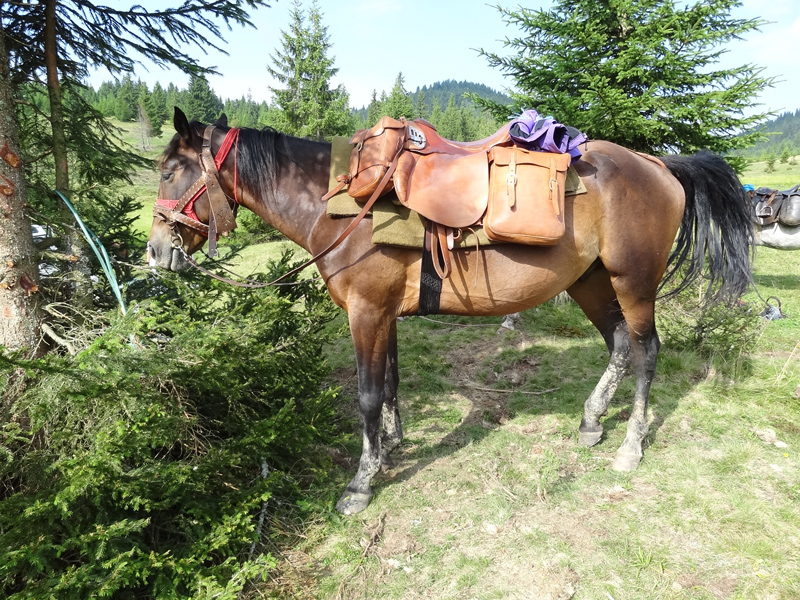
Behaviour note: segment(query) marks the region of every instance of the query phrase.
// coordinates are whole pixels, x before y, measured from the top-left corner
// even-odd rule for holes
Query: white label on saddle
[[[426,147],[427,142],[425,134],[420,130],[409,124],[408,127],[408,132],[409,140],[410,144],[418,149],[422,149]]]

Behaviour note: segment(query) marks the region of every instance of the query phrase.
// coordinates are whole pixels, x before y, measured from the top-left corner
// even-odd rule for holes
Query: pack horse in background
[[[744,187],[749,193],[751,214],[754,230],[754,244],[782,250],[800,250],[800,184],[784,191],[763,187],[754,190],[752,185]]]
[[[177,109],[174,122],[177,133],[162,158],[160,188],[147,250],[151,264],[175,271],[191,267],[190,255],[235,226],[235,203],[251,210],[317,258],[316,264],[334,302],[347,312],[358,368],[358,399],[363,428],[363,447],[359,467],[336,506],[346,515],[364,510],[372,498],[371,480],[403,440],[398,402],[397,317],[418,314],[424,266],[435,250],[439,273],[437,312],[455,315],[505,315],[534,307],[566,290],[604,337],[610,355],[609,364],[584,406],[579,442],[588,447],[602,440],[602,421],[616,388],[630,367],[637,381],[626,435],[612,467],[630,471],[639,465],[648,428],[647,407],[660,344],[654,323],[654,304],[662,283],[680,269],[683,287],[705,274],[720,285],[720,297],[737,298],[750,282],[749,253],[752,231],[738,178],[722,159],[710,153],[652,159],[603,140],[581,143],[582,156],[572,164],[586,192],[564,198],[565,155],[516,151],[506,129],[488,139],[466,144],[453,143],[419,125],[409,138],[408,123],[394,140],[396,154],[372,173],[368,197],[391,180],[399,203],[436,213],[445,223],[429,223],[425,237],[430,250],[374,244],[370,218],[340,219],[329,217],[321,198],[328,194],[332,144],[286,136],[269,130],[231,129],[223,118],[212,126],[190,121]],[[450,252],[451,239],[486,222],[499,223],[499,235],[519,236],[514,213],[529,196],[548,208],[544,240],[471,246]],[[533,193],[522,174],[537,169],[543,174],[542,192]],[[408,153],[421,130],[434,152]],[[458,186],[460,195],[479,205],[462,206],[448,188]],[[368,165],[348,175],[350,188]],[[495,219],[488,218],[489,202],[497,202]]]

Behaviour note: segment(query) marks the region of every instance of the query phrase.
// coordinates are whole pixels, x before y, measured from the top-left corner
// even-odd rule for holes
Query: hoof
[[[603,432],[601,428],[599,431],[579,431],[579,438],[578,442],[580,446],[587,447],[591,447],[595,445],[600,442]]]
[[[617,471],[626,472],[635,470],[641,462],[642,456],[627,453],[623,454],[617,453],[614,461],[612,464],[612,469]]]
[[[345,515],[351,515],[356,514],[366,509],[369,504],[372,497],[371,493],[367,494],[359,493],[353,493],[346,491],[337,503],[336,508],[339,512]]]

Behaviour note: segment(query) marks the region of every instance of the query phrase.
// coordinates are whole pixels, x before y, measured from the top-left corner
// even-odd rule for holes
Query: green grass
[[[605,346],[575,305],[546,305],[523,313],[520,331],[496,335],[496,327],[461,329],[412,318],[400,322],[401,405],[407,439],[396,453],[397,467],[375,479],[373,504],[355,519],[333,515],[310,533],[310,541],[296,549],[327,569],[296,593],[319,597],[364,598],[470,598],[759,599],[800,597],[800,431],[799,418],[800,350],[791,355],[800,337],[800,254],[760,248],[753,268],[762,295],[779,295],[790,318],[766,324],[754,352],[737,360],[750,365],[733,376],[720,365],[735,358],[717,355],[708,360],[688,349],[663,348],[651,400],[652,422],[645,459],[636,473],[622,474],[609,470],[610,459],[625,435],[624,416],[633,394],[630,378],[621,386],[604,421],[606,433],[600,444],[589,450],[576,445],[582,405],[605,367]],[[331,350],[331,363],[349,378],[349,393],[355,394],[352,351],[344,339]],[[386,521],[380,538],[364,556],[359,542],[379,519]],[[764,442],[755,432],[772,428],[786,449]],[[356,458],[360,448],[359,425],[353,418],[353,444],[347,446]],[[337,468],[333,475],[342,487],[355,468]],[[498,319],[441,319],[446,322],[497,323]],[[468,386],[520,390],[512,394],[485,392]],[[559,389],[539,397],[519,393],[552,387]],[[333,483],[327,492],[331,506],[342,490]],[[745,299],[760,311],[755,293]]]
[[[782,163],[776,159],[774,166],[774,172],[767,172],[767,164],[763,161],[750,163],[739,179],[744,183],[751,183],[757,188],[762,186],[784,190],[792,187],[800,182],[800,164],[793,165],[788,163]],[[800,157],[794,157],[796,163]]]

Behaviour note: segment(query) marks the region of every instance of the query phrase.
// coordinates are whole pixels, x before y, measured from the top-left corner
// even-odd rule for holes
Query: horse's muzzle
[[[167,247],[157,247],[148,242],[147,245],[147,264],[152,267],[157,267],[176,272],[187,270],[192,266],[186,259],[185,253],[181,248],[173,246]]]

